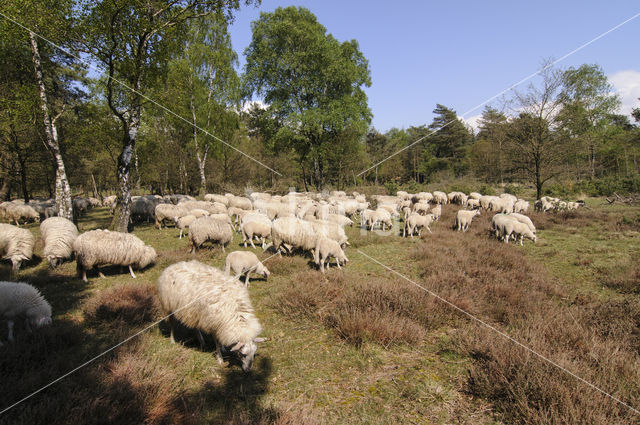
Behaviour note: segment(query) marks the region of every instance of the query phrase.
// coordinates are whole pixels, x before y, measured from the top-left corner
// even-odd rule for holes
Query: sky
[[[234,48],[238,53],[241,66],[245,64],[244,51],[251,41],[251,22],[259,18],[261,12],[272,12],[278,7],[297,6],[307,8],[317,16],[319,22],[339,41],[356,39],[371,69],[372,85],[366,91],[373,115],[372,126],[382,132],[392,129],[429,124],[433,117],[432,111],[438,102],[452,108],[473,126],[482,112],[483,106],[476,107],[539,69],[543,59],[559,59],[640,12],[640,3],[633,1],[610,0],[605,2],[564,0],[527,2],[519,1],[460,1],[456,2],[356,0],[301,0],[297,1],[263,0],[260,6],[244,6],[236,14],[230,32]],[[558,63],[559,68],[577,67],[584,63],[600,65],[624,103],[620,113],[629,114],[632,108],[640,106],[640,56],[638,48],[640,37],[640,15],[629,22],[592,43]],[[538,79],[534,78],[517,87],[523,90]]]

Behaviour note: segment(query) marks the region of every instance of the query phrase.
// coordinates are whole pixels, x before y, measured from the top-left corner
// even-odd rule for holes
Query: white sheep
[[[225,197],[224,195],[216,194],[205,194],[204,196],[204,200],[210,202],[218,202],[228,207],[229,205],[229,198]]]
[[[413,212],[408,218],[405,224],[405,227],[403,231],[403,236],[410,235],[413,239],[414,232],[418,229],[418,235],[420,238],[422,229],[425,228],[431,233],[432,233],[429,226],[435,219],[434,214],[428,214],[424,216]]]
[[[40,224],[41,235],[44,242],[44,247],[43,254],[52,268],[56,267],[60,262],[71,257],[73,252],[73,243],[78,235],[78,230],[75,224],[71,221],[63,217],[49,217]]]
[[[183,206],[170,204],[158,204],[155,208],[155,228],[162,228],[165,220],[168,220],[174,223],[178,221],[176,220],[181,217],[189,214],[189,210]]]
[[[108,264],[123,266],[128,266],[131,276],[135,278],[132,267],[142,269],[155,262],[156,251],[133,234],[98,229],[86,232],[78,236],[72,245],[76,258],[78,271],[82,276],[83,281],[87,282],[86,271],[95,267]],[[105,277],[99,270],[99,277]]]
[[[311,223],[311,222],[293,217],[284,217],[273,220],[271,236],[272,241],[267,247],[272,245],[280,255],[284,247],[290,251],[294,248],[299,248],[303,250],[313,252],[316,244],[317,235]]]
[[[473,219],[476,215],[480,215],[480,209],[476,210],[459,210],[456,215],[455,228],[459,231],[466,232],[471,223]]]
[[[535,243],[537,239],[536,235],[532,232],[526,224],[516,220],[512,218],[512,219],[506,222],[504,226],[503,235],[505,243],[507,243],[512,235],[517,243],[518,237],[519,237],[521,247],[523,244],[523,240],[525,237],[531,240]]]
[[[348,237],[347,237],[343,227],[335,223],[323,220],[311,220],[309,222],[317,235],[323,235],[327,237],[336,241],[339,245],[345,247],[348,243]]]
[[[427,202],[421,201],[420,202],[413,204],[413,212],[419,213],[420,214],[425,215],[429,212],[430,206]]]
[[[209,241],[220,244],[224,253],[225,251],[225,246],[229,244],[233,238],[233,232],[230,217],[221,214],[197,218],[189,227],[189,237],[191,252],[195,252],[199,248],[206,242]]]
[[[324,274],[324,264],[326,263],[329,269],[330,257],[335,257],[338,268],[341,269],[341,263],[345,264],[349,261],[339,243],[334,240],[321,235],[317,238],[314,255],[314,260]]]
[[[157,283],[159,300],[164,311],[168,314],[171,342],[175,344],[174,327],[176,319],[186,326],[197,330],[202,345],[204,343],[200,331],[213,335],[216,345],[216,358],[220,364],[222,360],[221,347],[227,347],[241,360],[243,371],[248,372],[251,368],[258,344],[265,339],[256,337],[262,332],[262,327],[255,316],[247,288],[218,269],[193,260],[188,262],[178,262],[166,268],[159,277]]]
[[[5,212],[5,216],[9,222],[13,221],[18,227],[21,219],[25,222],[32,221],[39,222],[40,216],[36,210],[31,206],[26,204],[12,203],[12,205],[6,207]]]
[[[198,208],[194,208],[189,211],[189,214],[194,216],[197,218],[198,218],[211,215],[209,211],[202,209]]]
[[[189,214],[186,215],[178,218],[176,222],[176,226],[180,229],[179,238],[180,240],[183,236],[185,228],[187,228],[195,221],[197,217],[193,215]]]
[[[438,221],[442,213],[442,206],[440,203],[433,208],[431,210],[431,214],[434,218],[435,221]]]
[[[20,228],[9,224],[0,223],[0,254],[2,258],[11,260],[13,268],[16,272],[19,269],[23,261],[27,261],[31,259],[33,252],[33,248],[35,244],[35,238],[29,230]]]
[[[392,214],[386,209],[381,207],[376,209],[373,214],[369,217],[368,226],[372,231],[378,223],[382,223],[382,231],[386,230],[386,226],[387,227],[391,228],[393,223],[392,220]]]
[[[516,220],[521,222],[522,223],[526,224],[533,234],[536,234],[536,229],[533,223],[530,218],[525,215],[517,213],[511,213],[507,215],[516,219]]]
[[[269,271],[253,252],[245,251],[235,251],[228,254],[225,260],[225,264],[224,273],[229,274],[232,269],[235,274],[235,278],[237,279],[245,272],[245,286],[248,286],[251,272],[262,275],[266,279],[269,277],[270,273]]]
[[[448,197],[446,193],[439,191],[434,191],[433,194],[433,199],[434,203],[440,204],[440,205],[449,203],[448,202]]]
[[[478,199],[473,198],[469,198],[466,205],[468,209],[478,209],[480,208],[480,204]]]
[[[519,199],[514,205],[514,211],[512,212],[519,213],[526,213],[528,210],[530,206],[529,202],[526,201],[522,199]]]
[[[353,225],[353,221],[349,218],[344,215],[338,214],[333,214],[329,213],[325,218],[326,221],[329,221],[337,224],[341,226],[342,227],[348,226],[352,227]]]
[[[242,233],[244,246],[247,247],[247,240],[255,250],[255,246],[253,242],[254,237],[258,237],[261,241],[263,250],[265,247],[265,239],[271,236],[272,223],[267,217],[261,214],[251,214],[244,217],[240,225],[240,229]]]
[[[45,299],[35,287],[23,282],[14,282],[0,281],[0,318],[7,320],[8,332],[8,339],[10,342],[14,340],[13,329],[15,318],[24,318],[27,330],[30,331],[32,326],[37,327],[48,325],[51,323],[51,307]]]

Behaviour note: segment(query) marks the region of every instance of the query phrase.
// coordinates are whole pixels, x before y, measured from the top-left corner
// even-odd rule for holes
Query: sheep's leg
[[[249,283],[249,279],[251,271],[247,271],[246,273],[245,280],[245,286],[247,286],[248,288]]]
[[[129,267],[130,275],[133,276],[131,277],[135,279],[136,277],[136,276],[133,271],[132,268],[132,266],[131,265],[127,266]]]
[[[224,362],[221,350],[221,343],[216,339],[215,338],[216,350],[216,359],[219,365],[222,365]]]
[[[198,340],[200,344],[200,347],[203,351],[205,348],[205,343],[204,338],[200,330],[196,329],[196,332]]]
[[[342,270],[341,269],[340,262],[338,258],[336,258],[336,261],[338,269]]]
[[[179,239],[182,239],[183,234],[183,230],[182,229],[180,230]]]
[[[256,249],[255,244],[254,246],[253,238],[250,239],[250,245],[251,243],[252,248]],[[245,242],[245,246],[246,248],[246,244]]]
[[[101,278],[105,278],[105,276],[102,272],[98,270],[99,277]]]
[[[8,331],[8,339],[11,343],[12,342],[14,341],[13,330],[14,324],[13,320],[9,320],[7,321]]]
[[[173,314],[170,314],[167,319],[170,327],[170,342],[175,345],[174,330],[175,324],[175,320],[173,316]]]
[[[82,279],[84,282],[88,282],[87,276],[86,273],[86,269],[84,268],[82,268]]]
[[[265,248],[265,238],[263,237],[261,237],[263,251]]]
[[[432,233],[432,232],[429,227],[430,226],[426,226],[426,229],[430,232],[428,233]]]

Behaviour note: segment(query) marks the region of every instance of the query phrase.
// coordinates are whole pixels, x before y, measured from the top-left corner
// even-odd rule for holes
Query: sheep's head
[[[247,343],[239,342],[231,347],[230,351],[235,354],[242,364],[242,368],[244,372],[250,372],[257,348],[257,343],[264,341],[264,338],[254,338],[253,341]]]
[[[40,327],[50,325],[52,321],[51,316],[52,312],[50,306],[44,299],[42,304],[35,306],[27,310],[25,315],[29,325],[36,327]]]
[[[156,256],[157,255],[155,250],[153,247],[145,246],[142,255],[142,257],[137,264],[138,268],[142,269],[155,262]]]

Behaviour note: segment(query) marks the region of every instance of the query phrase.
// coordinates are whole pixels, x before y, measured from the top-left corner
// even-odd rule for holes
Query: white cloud
[[[244,102],[241,108],[242,112],[248,112],[253,105],[257,105],[259,108],[263,109],[267,109],[269,105],[268,105],[263,102],[259,100],[255,100],[257,101],[248,101]]]
[[[622,103],[620,114],[629,115],[634,108],[640,107],[640,80],[640,72],[633,70],[623,70],[613,74],[608,77],[609,81],[614,87],[616,92],[620,95]]]
[[[482,114],[478,114],[467,118],[459,117],[474,133],[474,134],[478,132],[479,126],[479,121],[482,116]]]

